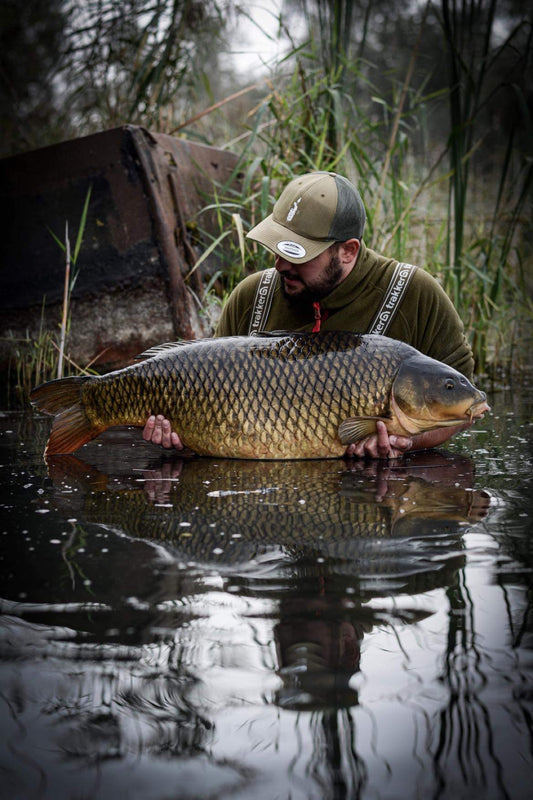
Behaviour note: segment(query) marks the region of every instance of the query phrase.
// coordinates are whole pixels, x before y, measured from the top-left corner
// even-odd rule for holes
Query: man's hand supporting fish
[[[172,431],[170,421],[161,415],[150,415],[143,430],[143,439],[156,445],[160,445],[167,449],[183,450],[183,445],[179,436],[175,431]]]

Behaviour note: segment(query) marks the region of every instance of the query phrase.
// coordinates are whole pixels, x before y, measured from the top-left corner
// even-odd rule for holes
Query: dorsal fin
[[[254,337],[258,337],[277,338],[285,336],[291,336],[296,337],[309,335],[305,332],[286,330],[278,330],[266,331],[260,330],[262,331],[255,331],[248,335]]]
[[[162,343],[149,348],[149,349],[134,357],[134,360],[144,360],[161,354],[179,347],[206,342],[213,342],[213,337],[202,337],[202,338],[186,340],[184,339],[171,342]]]
[[[142,353],[135,356],[135,360],[145,360],[154,356],[158,355],[162,353],[176,348],[191,343],[187,340],[179,340],[179,341],[163,343],[152,347]]]

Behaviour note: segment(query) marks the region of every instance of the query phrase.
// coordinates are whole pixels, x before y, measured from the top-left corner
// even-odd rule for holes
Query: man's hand
[[[361,458],[386,459],[398,458],[410,451],[428,449],[439,446],[450,439],[453,435],[470,427],[472,423],[468,422],[457,426],[436,429],[414,435],[410,437],[395,435],[389,436],[385,423],[376,421],[377,433],[367,437],[347,448],[345,455]]]
[[[346,451],[345,455],[360,458],[385,459],[390,459],[399,458],[413,447],[413,439],[408,437],[393,435],[389,436],[385,423],[377,420],[376,425],[377,430],[376,434],[369,436],[354,444],[349,445]]]
[[[143,476],[145,479],[144,489],[148,499],[155,504],[168,502],[170,498],[170,494],[181,473],[183,463],[181,460],[176,463],[164,463],[160,469],[143,471]]]
[[[157,445],[160,445],[167,449],[173,448],[179,450],[183,450],[183,445],[177,433],[171,429],[171,423],[162,415],[153,416],[152,414],[148,419],[143,430],[143,439]]]

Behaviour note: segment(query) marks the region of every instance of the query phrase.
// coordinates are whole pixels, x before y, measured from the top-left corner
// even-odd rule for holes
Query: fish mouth
[[[483,399],[472,404],[466,412],[466,415],[472,423],[474,420],[482,418],[486,412],[490,412],[490,407],[487,403],[485,399]]]
[[[467,420],[472,424],[476,420],[483,418],[485,412],[490,412],[490,407],[484,399],[475,402],[467,409],[465,411],[463,415],[455,418],[444,419],[444,420],[435,419],[429,420],[434,424],[439,424],[443,427],[449,427],[462,424]]]
[[[471,424],[476,420],[482,418],[485,412],[490,411],[490,407],[486,402],[485,396],[474,402],[462,413],[459,416],[446,418],[433,417],[427,416],[422,418],[409,415],[399,407],[393,396],[391,405],[393,412],[401,426],[411,435],[427,430],[463,425],[467,421]]]

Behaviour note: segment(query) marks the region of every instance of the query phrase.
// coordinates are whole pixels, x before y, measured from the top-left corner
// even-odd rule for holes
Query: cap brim
[[[247,233],[247,237],[262,244],[275,254],[280,256],[289,262],[297,264],[306,262],[318,256],[334,243],[334,240],[310,239],[297,234],[273,220],[273,216],[269,215]]]

